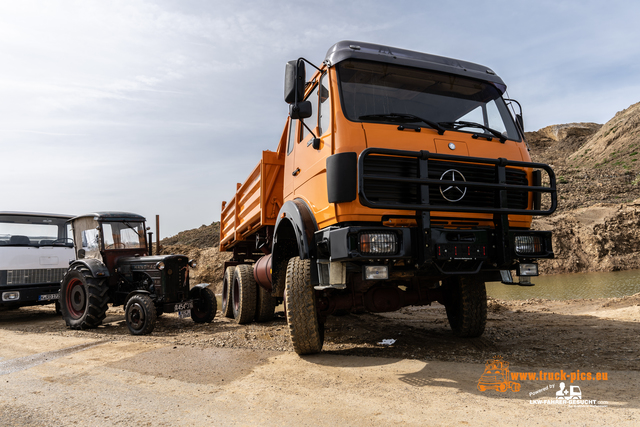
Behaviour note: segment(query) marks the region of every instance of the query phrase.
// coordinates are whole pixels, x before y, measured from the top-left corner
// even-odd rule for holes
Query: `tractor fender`
[[[125,301],[124,305],[126,306],[126,305],[130,298],[134,296],[134,295],[138,295],[142,294],[151,296],[150,295],[152,294],[148,291],[144,290],[137,289],[139,290],[134,290],[129,293],[126,298]]]
[[[281,269],[283,265],[286,271],[286,265],[283,264],[291,258],[297,256],[301,259],[311,259],[311,279],[312,283],[317,284],[318,278],[315,262],[316,252],[314,233],[318,230],[318,226],[314,216],[311,211],[306,202],[301,199],[293,199],[295,200],[285,202],[279,212],[274,229],[274,236],[272,252],[273,259],[272,263],[273,267],[273,273],[278,277],[281,272],[277,269]]]
[[[210,286],[210,284],[206,283],[200,283],[202,284],[195,285],[190,289],[189,294],[189,298],[193,299],[197,298],[200,299],[201,297],[201,293],[202,289],[204,289]]]
[[[105,264],[101,260],[89,258],[85,259],[76,260],[71,263],[68,272],[75,268],[83,266],[90,270],[91,274],[94,278],[106,278],[110,277],[109,271]]]

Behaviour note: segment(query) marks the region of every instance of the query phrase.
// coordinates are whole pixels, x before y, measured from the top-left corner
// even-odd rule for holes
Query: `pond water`
[[[532,277],[532,281],[536,286],[529,287],[506,285],[496,282],[491,282],[486,284],[488,296],[498,299],[509,300],[521,300],[535,298],[558,300],[620,297],[640,292],[640,270],[618,272],[562,274],[558,275],[544,275],[537,277]]]

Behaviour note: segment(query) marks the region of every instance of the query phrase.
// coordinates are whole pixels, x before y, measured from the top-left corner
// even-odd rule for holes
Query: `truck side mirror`
[[[289,113],[292,119],[303,119],[311,117],[312,113],[312,105],[310,101],[303,101],[295,103],[289,105]]]
[[[306,79],[306,75],[304,62],[301,60],[294,60],[287,62],[285,70],[284,100],[289,104],[293,104],[302,100],[304,96],[304,90]]]

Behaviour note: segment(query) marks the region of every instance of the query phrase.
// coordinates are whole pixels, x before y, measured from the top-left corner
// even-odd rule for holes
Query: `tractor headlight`
[[[359,250],[361,254],[372,255],[392,255],[397,253],[398,243],[398,238],[396,233],[382,231],[384,232],[362,232],[359,236]]]
[[[188,265],[192,268],[196,268],[197,266],[197,264],[195,260],[189,260]]]
[[[165,269],[165,265],[164,262],[161,261],[159,262],[154,266],[159,270],[161,270],[161,271]]]

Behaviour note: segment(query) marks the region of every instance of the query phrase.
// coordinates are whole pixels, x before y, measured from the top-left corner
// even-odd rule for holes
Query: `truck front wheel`
[[[84,269],[74,269],[67,272],[64,277],[61,285],[60,300],[60,309],[67,326],[73,329],[85,329],[94,328],[100,325],[106,316],[108,297],[108,285],[106,280],[93,278],[89,270]]]
[[[487,316],[487,300],[485,283],[473,277],[454,277],[447,280],[444,286],[444,303],[447,315],[451,328],[456,335],[463,337],[478,337],[482,335],[485,328]]]
[[[315,292],[310,280],[310,259],[302,260],[297,256],[288,261],[285,284],[285,293],[286,315],[292,343],[295,351],[300,355],[318,353],[322,349],[324,337],[324,324],[319,323],[317,314]]]

